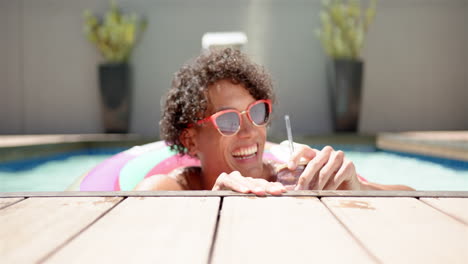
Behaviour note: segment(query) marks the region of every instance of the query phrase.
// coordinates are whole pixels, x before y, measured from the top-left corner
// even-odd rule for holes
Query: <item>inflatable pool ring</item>
[[[128,191],[133,190],[138,183],[145,178],[157,174],[166,174],[177,168],[192,166],[200,166],[200,161],[187,155],[179,155],[170,149],[164,141],[160,141],[140,146],[136,146],[113,156],[99,164],[86,174],[80,184],[80,191]],[[270,160],[278,162],[284,162],[281,152],[282,147],[274,143],[266,142],[263,157],[264,160]]]
[[[111,157],[99,164],[86,174],[80,184],[79,191],[130,191],[134,189],[137,184],[145,178],[157,174],[166,174],[177,168],[193,166],[200,166],[200,161],[187,155],[182,156],[171,150],[164,141],[160,141],[140,146],[136,146],[115,155]],[[280,163],[286,163],[289,156],[289,150],[276,143],[266,142],[263,155],[263,159]],[[366,181],[364,178],[358,175],[359,179]]]

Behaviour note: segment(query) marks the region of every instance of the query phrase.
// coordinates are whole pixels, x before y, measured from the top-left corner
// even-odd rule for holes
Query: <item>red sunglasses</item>
[[[237,110],[233,109],[229,109],[220,111],[215,113],[210,116],[198,121],[197,120],[197,124],[201,124],[210,120],[220,133],[224,136],[231,136],[236,134],[240,130],[241,120],[241,115],[246,114],[251,123],[258,127],[265,126],[269,122],[272,109],[271,100],[267,99],[261,99],[263,100],[258,100],[250,104],[247,109],[241,112]]]

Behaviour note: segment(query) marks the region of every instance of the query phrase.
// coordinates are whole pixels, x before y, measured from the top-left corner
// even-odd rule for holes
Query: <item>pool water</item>
[[[468,163],[461,162],[462,166],[447,166],[442,163],[427,160],[415,157],[398,155],[398,154],[381,151],[345,151],[346,157],[353,161],[359,174],[370,181],[385,184],[402,184],[410,186],[418,190],[439,191],[468,191]],[[16,163],[4,164],[0,163],[0,192],[47,191],[65,191],[82,176],[96,165],[119,151],[109,152],[94,152],[90,154],[74,153],[46,159],[42,158],[42,161],[29,161],[20,163],[21,167]]]
[[[101,162],[113,155],[105,154],[93,154],[91,155],[73,155],[66,158],[54,159],[38,165],[30,167],[29,169],[22,170],[18,169],[10,170],[4,168],[0,170],[0,192],[44,191],[64,191],[80,177],[85,173]]]
[[[419,158],[380,151],[376,152],[352,152],[346,152],[347,158],[353,161],[356,167],[357,172],[370,181],[385,184],[402,184],[410,186],[417,190],[432,191],[468,191],[468,166],[461,166],[462,162],[456,163],[455,166],[442,162],[434,162]]]

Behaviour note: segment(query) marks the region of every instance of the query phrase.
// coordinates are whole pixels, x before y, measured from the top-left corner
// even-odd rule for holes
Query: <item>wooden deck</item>
[[[416,154],[435,157],[451,159],[461,161],[468,162],[468,131],[414,131],[410,132],[390,133],[379,133],[376,142],[377,147],[381,149]]]
[[[123,192],[101,193],[66,192],[56,193],[0,193],[0,263],[240,263],[468,263],[468,192],[316,192],[310,191],[292,192],[280,197],[259,197],[228,192],[191,192]]]

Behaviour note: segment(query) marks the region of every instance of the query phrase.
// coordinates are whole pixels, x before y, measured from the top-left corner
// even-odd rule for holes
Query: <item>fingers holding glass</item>
[[[334,151],[330,154],[330,158],[320,170],[318,174],[317,181],[316,179],[315,184],[310,186],[311,189],[322,190],[323,190],[325,186],[337,176],[336,173],[341,167],[343,163],[344,155],[342,151]]]
[[[318,153],[316,157],[309,161],[304,171],[301,175],[295,188],[295,190],[303,190],[310,189],[310,186],[316,186],[319,181],[319,172],[329,160],[333,150],[330,146],[326,146]]]
[[[294,143],[295,149],[294,153],[290,156],[290,158],[288,162],[288,168],[291,170],[295,170],[298,165],[304,165],[316,157],[317,153],[315,150],[306,145]]]

